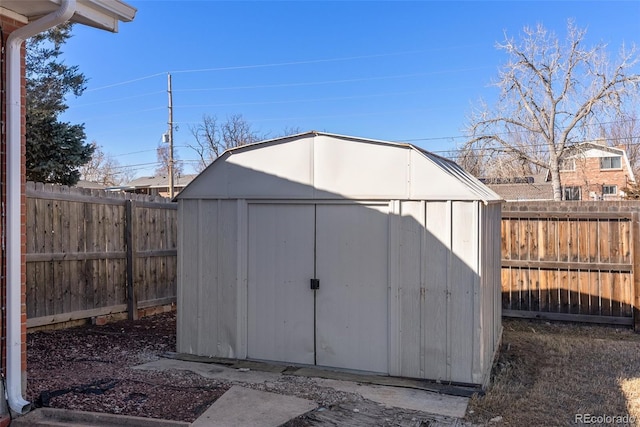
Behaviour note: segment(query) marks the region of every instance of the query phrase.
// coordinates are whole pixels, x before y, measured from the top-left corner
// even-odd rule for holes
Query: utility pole
[[[168,132],[169,154],[169,196],[172,200],[174,196],[174,167],[173,144],[173,114],[172,91],[172,84],[171,75],[169,72],[168,77]]]

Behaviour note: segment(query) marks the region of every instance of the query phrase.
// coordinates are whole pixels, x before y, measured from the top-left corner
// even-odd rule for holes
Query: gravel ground
[[[90,325],[62,330],[30,333],[27,338],[28,359],[27,363],[28,379],[27,398],[37,406],[61,408],[185,421],[192,421],[231,386],[192,373],[180,371],[164,372],[134,370],[130,367],[158,359],[160,354],[167,351],[175,351],[175,313],[165,313],[134,321],[121,321],[99,326]]]
[[[225,381],[204,378],[188,371],[150,371],[129,369],[134,366],[159,359],[164,352],[175,351],[175,311],[143,318],[137,321],[121,321],[99,326],[89,325],[61,330],[30,333],[27,338],[28,358],[27,366],[28,378],[27,398],[37,406],[119,414],[192,422],[233,384]],[[279,380],[261,384],[240,384],[246,387],[304,398],[316,401],[320,406],[318,410],[287,423],[287,427],[320,426],[412,426],[461,425],[460,421],[413,411],[383,407],[356,394],[342,392],[316,384],[311,378],[283,375]]]

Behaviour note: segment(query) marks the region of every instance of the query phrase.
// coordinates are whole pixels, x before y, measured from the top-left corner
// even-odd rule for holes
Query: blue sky
[[[167,129],[167,73],[172,73],[175,132],[174,141],[178,157],[186,162],[185,171],[190,173],[189,160],[196,160],[195,152],[186,147],[193,139],[190,129],[201,121],[204,114],[215,116],[221,121],[234,114],[240,114],[261,134],[278,137],[289,127],[393,141],[409,141],[428,150],[446,154],[463,141],[463,129],[472,105],[482,98],[491,102],[498,92],[490,85],[507,56],[495,48],[496,42],[504,40],[504,34],[517,37],[525,25],[541,24],[563,37],[569,17],[587,30],[587,44],[606,42],[614,55],[623,42],[640,44],[640,2],[632,1],[519,1],[311,2],[186,1],[128,0],[138,11],[134,22],[122,24],[117,35],[77,25],[65,47],[64,62],[77,66],[90,80],[84,95],[68,100],[69,107],[62,120],[85,124],[88,141],[95,141],[124,166],[132,166],[138,176],[154,174],[155,151]]]

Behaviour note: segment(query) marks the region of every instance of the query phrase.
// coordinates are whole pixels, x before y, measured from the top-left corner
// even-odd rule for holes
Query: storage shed
[[[311,132],[227,150],[179,194],[177,352],[208,356],[262,360],[345,369],[466,384],[485,385],[501,335],[500,236],[501,198],[451,161],[409,145],[315,132]]]

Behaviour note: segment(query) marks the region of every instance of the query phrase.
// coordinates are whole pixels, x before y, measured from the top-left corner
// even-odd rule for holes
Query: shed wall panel
[[[422,312],[425,302],[425,291],[422,279],[424,224],[425,215],[423,202],[419,201],[412,202],[404,201],[401,205],[399,248],[398,252],[401,317],[400,324],[401,376],[419,378],[424,377],[423,365],[425,356],[424,352]]]
[[[248,234],[248,310],[247,314],[248,334],[248,358],[308,364],[314,364],[314,297],[309,285],[314,269],[314,205],[279,205],[255,204],[249,205],[248,214],[249,227]]]
[[[410,193],[408,197],[412,199],[425,200],[476,200],[478,197],[464,181],[461,181],[460,176],[456,175],[452,171],[440,168],[418,151],[412,150],[410,153]],[[437,178],[437,185],[434,183]]]
[[[216,343],[215,354],[221,357],[237,358],[237,324],[238,320],[237,303],[237,281],[238,271],[237,267],[238,259],[238,211],[236,201],[228,200],[209,201],[218,204],[218,220],[215,226],[218,230],[217,234],[216,251],[217,277],[213,280],[218,282],[215,300],[205,302],[205,310],[211,310],[212,305],[216,313],[213,325],[202,325],[205,329],[216,326],[217,330],[216,334],[218,339]],[[208,243],[204,243],[203,248],[204,263],[207,261],[207,247]],[[215,225],[209,222],[207,226],[212,227]]]
[[[224,286],[224,282],[219,274],[219,249],[220,215],[219,210],[220,202],[216,200],[210,201],[204,200],[199,203],[199,212],[197,220],[198,228],[197,251],[194,255],[199,259],[199,269],[198,279],[195,285],[197,292],[197,305],[193,308],[197,314],[197,344],[199,355],[218,355],[217,348],[219,340],[218,332],[221,320],[219,310],[220,300],[218,296],[220,288]]]
[[[317,365],[377,372],[388,373],[388,220],[388,205],[317,205],[317,233],[316,269],[321,288],[316,292]]]
[[[236,283],[236,242],[235,234],[237,219],[235,202],[218,200],[191,200],[179,202],[180,223],[178,244],[179,274],[178,301],[179,306],[177,324],[179,338],[177,344],[178,351],[210,356],[233,357],[236,344],[235,333],[237,318],[235,307]]]
[[[338,195],[346,198],[403,199],[408,198],[408,168],[410,150],[397,149],[396,147],[380,144],[363,144],[358,142],[339,140],[325,136],[317,136],[314,145],[314,181],[316,188],[315,198],[334,198]]]
[[[449,356],[450,352],[450,334],[448,317],[450,308],[451,262],[451,202],[426,202],[426,224],[424,240],[423,266],[424,300],[421,323],[424,349],[423,369],[425,378],[439,380],[450,380],[451,373]]]
[[[490,204],[492,215],[490,219],[490,226],[491,238],[486,237],[491,247],[491,255],[487,256],[491,259],[485,259],[484,268],[489,268],[492,272],[492,278],[490,284],[489,291],[492,304],[488,314],[492,319],[492,334],[490,342],[492,346],[489,358],[486,362],[489,366],[485,366],[485,373],[489,375],[493,362],[493,358],[497,350],[501,340],[502,330],[502,286],[501,282],[502,268],[502,244],[501,231],[502,205],[498,203]]]
[[[264,142],[236,148],[226,152],[217,159],[179,194],[178,199],[194,198],[271,199],[335,199],[404,200],[408,199],[441,200],[501,200],[498,196],[454,163],[406,144],[400,144],[323,134],[306,134],[294,137]],[[432,184],[437,177],[437,185]]]
[[[478,349],[477,356],[474,366],[474,378],[478,381],[482,382],[484,374],[484,368],[487,362],[491,357],[493,345],[493,300],[494,296],[493,287],[493,281],[495,277],[495,273],[492,267],[491,259],[493,248],[493,241],[492,236],[494,227],[490,221],[495,217],[491,206],[480,206],[479,212],[480,216],[479,243],[480,252],[479,255],[479,301],[478,305],[479,315],[478,334],[477,343]]]
[[[313,143],[313,138],[303,138],[294,143],[266,145],[258,150],[250,150],[240,151],[229,156],[226,163],[228,192],[238,198],[258,198],[268,194],[270,198],[313,198],[313,161],[312,157]]]
[[[450,313],[449,336],[451,340],[451,348],[449,356],[451,361],[451,380],[458,382],[472,382],[474,351],[478,350],[474,346],[475,329],[478,325],[477,316],[478,307],[474,307],[475,295],[477,291],[476,282],[477,277],[478,243],[477,236],[478,212],[475,202],[452,202],[452,209],[451,245],[452,253],[450,260],[450,279],[451,285],[449,289],[450,295],[449,307]]]
[[[236,151],[225,153],[220,160],[206,170],[195,180],[190,183],[184,195],[190,198],[204,198],[208,199],[223,198],[275,198],[287,199],[292,198],[313,198],[313,138],[303,138],[294,143],[265,145],[258,150],[240,148]]]
[[[177,352],[200,354],[197,347],[198,319],[196,311],[198,306],[199,270],[200,257],[198,256],[199,242],[193,238],[198,236],[199,212],[200,200],[180,201],[178,214],[180,219],[178,230],[178,277],[177,300],[178,307],[177,314]]]

